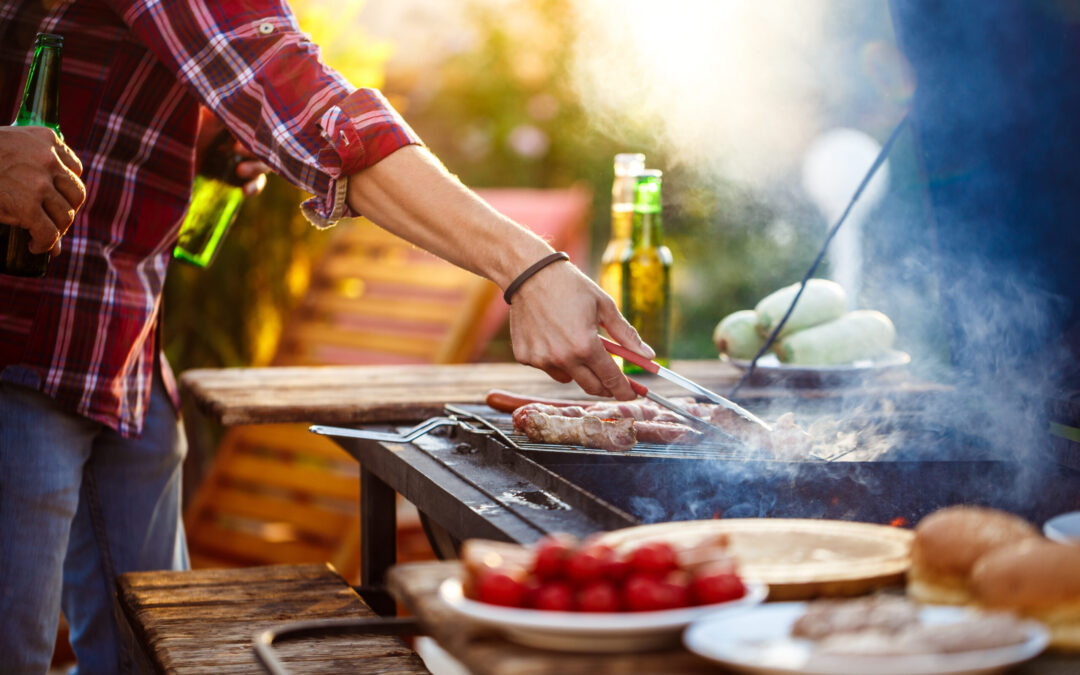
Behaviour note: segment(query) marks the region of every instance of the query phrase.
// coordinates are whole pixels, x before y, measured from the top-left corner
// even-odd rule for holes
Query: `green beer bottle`
[[[236,219],[244,197],[242,188],[244,181],[236,175],[237,164],[244,159],[234,151],[235,139],[227,129],[222,129],[212,141],[193,184],[191,200],[174,249],[174,258],[205,268],[212,262],[226,233]]]
[[[63,140],[59,125],[59,82],[61,67],[62,35],[40,33],[36,36],[34,56],[28,73],[22,102],[12,126],[44,126],[50,128]],[[48,252],[37,254],[30,253],[31,235],[26,228],[0,223],[0,273],[25,277],[45,277],[50,257]]]
[[[613,298],[621,310],[622,284],[622,259],[625,252],[630,248],[634,207],[634,192],[637,174],[645,169],[645,155],[638,153],[619,153],[614,157],[614,177],[612,189],[612,203],[610,239],[601,257],[599,286]]]
[[[662,172],[655,170],[643,170],[636,178],[631,239],[631,244],[622,256],[622,310],[625,317],[638,331],[642,339],[654,349],[657,355],[655,361],[667,367],[670,359],[671,332],[670,274],[673,259],[670,251],[663,243],[661,195]],[[632,373],[641,372],[641,368],[626,361],[623,365],[624,372]]]

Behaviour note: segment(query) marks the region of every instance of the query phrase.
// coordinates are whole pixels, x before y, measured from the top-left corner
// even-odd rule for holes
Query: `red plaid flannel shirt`
[[[66,140],[82,161],[88,196],[44,280],[0,276],[0,380],[36,387],[69,409],[130,436],[140,433],[159,350],[157,330],[163,282],[194,178],[194,147],[200,101],[214,111],[242,143],[292,183],[317,196],[302,206],[314,223],[325,226],[349,214],[344,197],[348,177],[418,138],[376,90],[356,89],[320,61],[319,50],[302,31],[284,0],[58,0],[7,0],[0,4],[0,112],[14,120],[37,31],[64,35],[60,125]],[[162,358],[163,375],[175,398],[175,385]]]

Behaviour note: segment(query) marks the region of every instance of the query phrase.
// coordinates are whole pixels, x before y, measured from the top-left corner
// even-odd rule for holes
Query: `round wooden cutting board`
[[[910,564],[909,552],[913,535],[911,531],[882,525],[831,520],[761,518],[757,519],[722,519],[660,523],[613,531],[600,536],[599,541],[624,551],[650,541],[666,541],[677,546],[694,546],[726,534],[729,541],[729,552],[737,559],[741,576],[767,583],[770,588],[769,600],[798,600],[828,596],[851,596],[865,593],[874,589],[901,583]]]

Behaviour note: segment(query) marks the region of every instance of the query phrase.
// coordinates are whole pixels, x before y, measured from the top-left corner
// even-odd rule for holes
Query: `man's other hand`
[[[237,177],[243,181],[243,192],[247,198],[261,193],[267,182],[267,175],[272,169],[256,157],[241,144],[236,141],[234,151],[244,159],[237,164],[236,171]]]
[[[71,149],[64,145],[53,131],[45,127],[0,127],[0,222],[25,228],[31,233],[30,252],[38,254],[48,251],[55,257],[61,250],[61,238],[72,224],[76,212],[86,199],[86,191],[81,179],[82,165]]]
[[[240,159],[236,163],[235,174],[246,197],[257,195],[265,188],[270,167],[260,160],[229,134],[228,138],[232,145],[222,147],[218,140],[225,130],[224,123],[204,106],[200,106],[200,119],[199,130],[196,141],[196,167],[202,167],[211,153],[232,152]]]

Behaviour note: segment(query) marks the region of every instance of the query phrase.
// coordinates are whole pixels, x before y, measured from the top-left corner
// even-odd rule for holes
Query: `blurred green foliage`
[[[476,47],[451,56],[442,63],[435,92],[396,91],[394,78],[388,78],[387,89],[407,99],[406,117],[429,146],[468,186],[510,186],[560,187],[585,182],[594,194],[589,271],[594,275],[608,235],[613,156],[617,153],[647,150],[648,166],[664,169],[664,231],[675,256],[674,281],[675,305],[673,350],[676,358],[709,358],[717,355],[710,339],[714,325],[727,313],[748,307],[773,289],[791,282],[789,270],[805,268],[814,254],[804,243],[822,228],[817,215],[807,204],[778,203],[774,196],[757,195],[669,166],[669,158],[656,151],[650,129],[628,116],[615,139],[594,129],[577,100],[570,76],[571,45],[567,17],[572,15],[573,0],[523,0],[514,4],[515,21],[506,21],[505,9],[480,1],[468,10],[483,39]],[[546,151],[534,154],[525,138],[544,139]],[[793,209],[798,219],[780,222],[778,205],[790,219]]]

